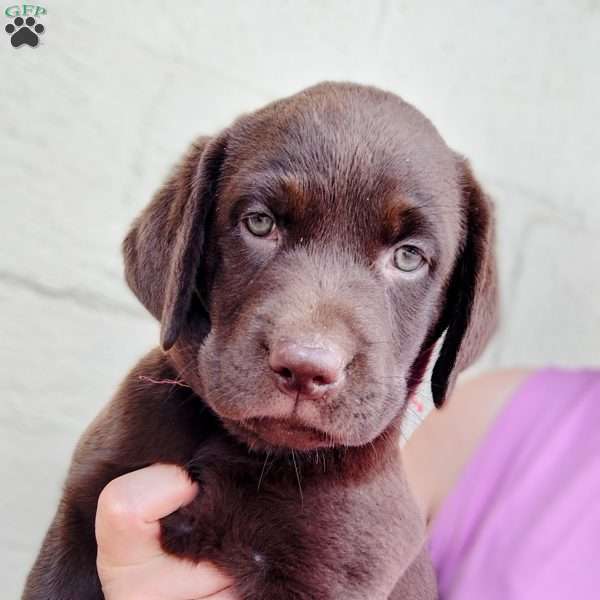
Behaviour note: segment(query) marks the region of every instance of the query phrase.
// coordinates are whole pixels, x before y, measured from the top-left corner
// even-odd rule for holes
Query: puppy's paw
[[[199,533],[199,520],[197,517],[198,507],[194,506],[197,503],[195,499],[190,505],[183,507],[171,514],[161,520],[161,545],[166,552],[180,557],[184,557],[193,559],[197,553],[196,546],[197,546],[196,539]]]
[[[199,560],[204,557],[207,546],[207,542],[210,537],[210,504],[208,500],[209,496],[202,475],[202,470],[196,461],[186,465],[186,469],[191,479],[200,485],[197,496],[187,505],[161,519],[161,544],[166,553],[193,560]]]

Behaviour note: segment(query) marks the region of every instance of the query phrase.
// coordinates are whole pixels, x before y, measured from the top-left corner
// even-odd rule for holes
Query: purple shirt
[[[530,375],[506,406],[466,468],[434,521],[429,544],[438,579],[441,600],[575,600],[600,599],[600,371],[574,371],[546,369]]]

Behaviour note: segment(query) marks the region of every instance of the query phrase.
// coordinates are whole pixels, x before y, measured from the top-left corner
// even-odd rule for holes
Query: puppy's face
[[[357,86],[330,84],[316,87],[238,120],[227,132],[193,150],[167,185],[152,215],[143,215],[134,228],[138,247],[143,222],[159,219],[171,221],[173,253],[168,262],[171,277],[163,283],[167,297],[146,305],[163,319],[163,339],[175,359],[184,377],[220,417],[228,428],[251,445],[305,450],[332,445],[363,445],[373,440],[399,417],[409,395],[419,381],[436,338],[453,322],[449,294],[461,285],[466,264],[483,256],[464,257],[469,235],[470,199],[465,197],[467,170],[423,116],[393,95]],[[168,246],[168,231],[163,223],[152,235],[164,238],[163,253]],[[446,385],[459,353],[456,347],[447,376],[440,385]],[[131,285],[144,298],[138,275]],[[132,255],[131,233],[125,250]],[[468,322],[458,336],[464,338]]]

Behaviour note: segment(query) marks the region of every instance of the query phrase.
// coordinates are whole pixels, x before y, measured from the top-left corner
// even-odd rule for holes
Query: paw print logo
[[[7,34],[11,35],[10,39],[12,46],[16,48],[24,44],[35,47],[39,44],[39,34],[43,33],[45,29],[42,24],[36,24],[34,17],[29,17],[25,20],[20,17],[16,17],[13,22],[6,25],[5,30]]]

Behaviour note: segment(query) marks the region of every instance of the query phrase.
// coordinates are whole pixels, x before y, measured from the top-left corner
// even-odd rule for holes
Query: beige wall
[[[450,144],[468,156],[497,203],[504,312],[504,325],[480,367],[525,363],[600,364],[600,5],[594,0],[562,2],[297,1],[179,2],[48,2],[41,46],[12,49],[4,32],[0,32],[0,194],[2,205],[0,256],[0,438],[2,490],[0,497],[0,597],[15,598],[52,513],[75,440],[137,357],[157,341],[157,328],[123,285],[119,244],[127,225],[160,182],[170,164],[197,133],[217,131],[239,113],[323,79],[345,79],[385,86],[414,103],[433,120]]]

